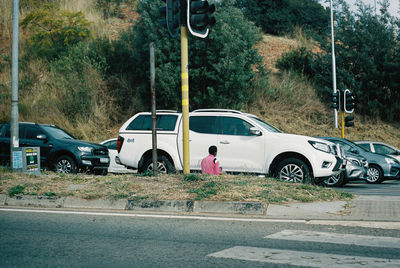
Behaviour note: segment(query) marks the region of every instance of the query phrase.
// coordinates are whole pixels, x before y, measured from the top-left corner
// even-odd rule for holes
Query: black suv
[[[51,169],[59,173],[93,172],[96,174],[106,175],[110,162],[108,150],[105,146],[98,144],[78,140],[68,133],[57,126],[31,123],[19,123],[19,147],[40,147],[41,167]],[[5,124],[0,127],[0,163],[4,165],[9,165],[10,161],[10,124]]]

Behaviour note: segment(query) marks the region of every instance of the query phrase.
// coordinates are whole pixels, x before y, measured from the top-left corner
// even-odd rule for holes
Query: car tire
[[[379,167],[375,165],[369,165],[367,172],[367,176],[366,181],[367,183],[376,184],[381,183],[383,180],[383,173],[380,167]]]
[[[333,176],[328,177],[326,180],[322,181],[322,185],[326,186],[327,187],[340,187],[344,185],[344,182],[345,172],[342,172],[338,174]]]
[[[57,159],[54,165],[55,171],[57,173],[76,174],[77,172],[77,166],[75,162],[70,156],[64,155]]]
[[[308,167],[304,162],[299,159],[295,158],[288,158],[279,163],[277,167],[276,177],[281,180],[291,182],[310,183],[311,181],[310,176],[310,172]]]
[[[157,159],[157,169],[159,173],[164,174],[175,173],[175,169],[174,167],[168,159],[164,156],[158,156]],[[151,158],[147,160],[143,168],[144,172],[148,172],[152,173],[153,169],[153,159]]]

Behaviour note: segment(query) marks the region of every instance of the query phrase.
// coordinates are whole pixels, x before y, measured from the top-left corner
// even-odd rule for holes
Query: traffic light
[[[209,28],[215,25],[216,21],[212,15],[215,11],[215,5],[213,4],[210,5],[207,0],[187,0],[187,26],[191,34],[198,37],[205,38],[209,32]]]
[[[340,110],[340,92],[338,91],[335,92],[337,93],[332,93],[332,107],[337,110]]]
[[[355,116],[346,116],[345,119],[345,126],[348,127],[354,127],[354,121],[353,123],[354,117]]]
[[[355,102],[355,98],[353,94],[350,90],[346,89],[344,92],[344,111],[347,113],[353,113],[354,111]]]
[[[159,10],[162,16],[165,16],[165,19],[160,20],[159,22],[162,26],[166,26],[169,32],[172,37],[176,37],[179,32],[179,28],[181,24],[181,14],[180,10],[181,10],[180,0],[163,0],[166,4],[166,6],[160,8]]]

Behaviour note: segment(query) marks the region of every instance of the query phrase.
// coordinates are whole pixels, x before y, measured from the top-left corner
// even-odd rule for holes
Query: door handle
[[[230,142],[226,141],[220,141],[220,144],[230,144]]]

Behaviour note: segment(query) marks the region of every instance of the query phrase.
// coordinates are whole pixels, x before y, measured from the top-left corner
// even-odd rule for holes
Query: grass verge
[[[71,196],[87,199],[125,199],[184,200],[235,201],[245,201],[279,203],[324,201],[349,200],[354,196],[347,193],[319,186],[284,182],[271,178],[263,178],[255,176],[237,175],[208,176],[202,175],[195,175],[185,176],[181,174],[167,175],[162,175],[155,177],[139,175],[116,175],[98,176],[82,174],[72,175],[59,175],[52,172],[45,172],[41,175],[32,175],[20,173],[13,173],[7,169],[0,169],[0,194],[21,195],[25,194],[43,196],[58,196],[62,197]]]

